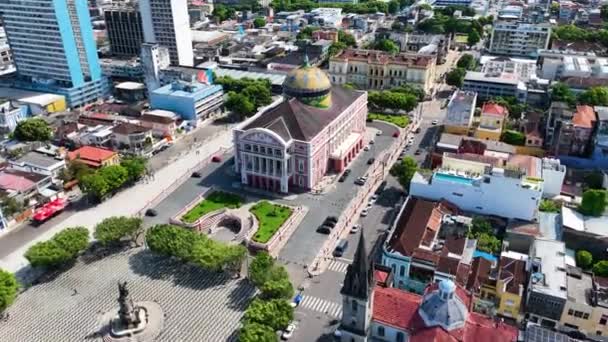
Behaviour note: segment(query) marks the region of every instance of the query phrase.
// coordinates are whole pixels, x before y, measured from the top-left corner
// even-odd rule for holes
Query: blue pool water
[[[447,181],[463,184],[467,185],[471,185],[473,181],[472,179],[462,177],[454,175],[441,173],[436,173],[434,177],[437,179]]]
[[[476,250],[473,254],[473,258],[477,257],[481,257],[491,262],[493,262],[497,261],[497,258],[494,256],[488,253],[478,250]]]

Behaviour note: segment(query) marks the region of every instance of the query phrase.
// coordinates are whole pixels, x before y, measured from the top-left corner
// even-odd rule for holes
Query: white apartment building
[[[187,4],[187,0],[142,0],[139,4],[143,26],[144,40],[145,43],[155,43],[161,46],[168,48],[170,59],[172,65],[187,66],[193,66],[194,59],[192,43],[192,36],[189,19]]]
[[[556,80],[569,77],[608,79],[608,59],[604,57],[598,57],[595,53],[567,50],[548,50],[544,49],[539,51],[540,68],[540,74],[543,79]]]
[[[491,38],[489,52],[495,54],[502,55],[528,57],[534,58],[538,56],[538,49],[547,49],[551,35],[551,27],[547,24],[533,24],[518,22],[510,22],[505,21],[494,23]]]
[[[542,178],[527,175],[530,174],[537,175],[535,162],[521,156],[511,162],[511,158],[506,162],[500,159],[482,155],[444,153],[441,167],[437,169],[429,176],[424,176],[420,173],[416,173],[410,182],[410,192],[412,196],[438,201],[444,199],[456,204],[463,210],[486,215],[494,215],[512,219],[520,219],[530,221],[536,220],[538,208],[542,197],[544,183]]]
[[[559,159],[547,158],[542,158],[542,167],[543,189],[543,197],[547,198],[551,198],[560,195],[562,187],[566,174],[566,166],[560,163]]]
[[[432,55],[405,53],[393,55],[386,52],[377,50],[347,49],[340,54],[331,58],[329,65],[329,73],[331,82],[335,84],[352,83],[363,89],[387,89],[406,84],[418,86],[427,93],[431,91],[434,83],[436,68],[436,56]]]

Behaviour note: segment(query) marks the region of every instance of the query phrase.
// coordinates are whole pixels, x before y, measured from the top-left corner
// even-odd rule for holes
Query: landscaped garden
[[[410,120],[408,116],[406,115],[393,115],[374,113],[369,113],[368,115],[368,119],[385,121],[393,124],[399,127],[404,128],[408,125]]]
[[[285,222],[292,214],[292,209],[288,207],[275,204],[265,201],[261,201],[252,207],[250,210],[256,217],[259,223],[259,227],[253,238],[253,240],[260,243],[267,243],[275,233]]]
[[[233,209],[238,208],[243,204],[244,199],[238,195],[220,191],[213,191],[210,195],[205,197],[204,200],[200,202],[181,217],[181,220],[186,223],[194,223],[203,216],[213,211],[224,208],[228,208]]]

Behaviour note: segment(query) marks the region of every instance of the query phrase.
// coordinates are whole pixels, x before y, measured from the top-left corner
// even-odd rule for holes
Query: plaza
[[[86,255],[72,268],[49,281],[34,285],[21,294],[9,310],[10,320],[0,323],[0,335],[4,341],[46,342],[51,341],[73,342],[80,341],[102,341],[97,332],[106,323],[101,319],[107,311],[117,309],[117,283],[126,281],[134,301],[157,302],[165,313],[163,330],[155,341],[177,342],[182,341],[236,341],[241,318],[256,289],[244,279],[233,279],[225,274],[206,272],[195,266],[186,265],[154,254],[144,248],[136,248],[97,260],[89,260]]]

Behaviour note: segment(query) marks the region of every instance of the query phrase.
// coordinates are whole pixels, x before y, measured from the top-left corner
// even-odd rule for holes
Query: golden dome
[[[291,71],[287,76],[283,84],[283,87],[286,94],[297,98],[306,97],[315,97],[327,95],[331,88],[331,83],[325,72],[318,68],[310,65],[306,59],[305,64]]]

